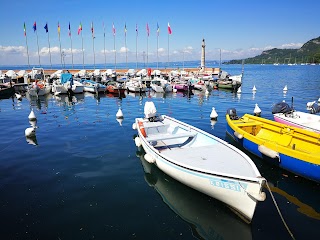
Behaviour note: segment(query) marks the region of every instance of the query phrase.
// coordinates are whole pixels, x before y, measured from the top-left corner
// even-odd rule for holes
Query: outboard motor
[[[227,111],[227,113],[229,116],[231,120],[236,120],[240,118],[237,116],[236,109],[234,108],[229,108]]]
[[[151,122],[155,121],[156,117],[156,108],[153,102],[151,102],[147,101],[145,104],[144,109],[144,113],[146,118]]]
[[[280,102],[280,103],[275,104],[272,109],[272,114],[281,113],[289,113],[293,111],[293,108],[288,105],[288,104],[284,102]]]
[[[309,109],[311,114],[315,114],[320,112],[320,106],[317,106],[319,105],[315,103],[309,108],[311,109]]]

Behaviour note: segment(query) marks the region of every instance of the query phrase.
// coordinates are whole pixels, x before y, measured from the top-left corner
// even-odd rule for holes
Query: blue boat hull
[[[288,171],[303,177],[320,183],[320,165],[314,164],[283,154],[279,151],[279,158],[271,158],[265,155],[258,150],[259,145],[245,138],[240,139],[235,137],[233,129],[227,124],[227,131],[228,135],[238,143],[245,149],[255,155],[259,157],[267,162],[277,166]]]

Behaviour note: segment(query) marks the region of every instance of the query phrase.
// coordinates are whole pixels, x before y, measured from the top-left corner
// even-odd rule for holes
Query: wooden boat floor
[[[213,145],[196,147],[178,146],[170,146],[163,148],[159,148],[160,153],[165,157],[173,160],[178,164],[182,165],[188,168],[197,170],[203,172],[219,173],[220,172],[224,174],[228,173],[228,174],[241,176],[252,177],[256,177],[256,173],[252,170],[252,166],[247,162],[245,158],[239,158],[239,154],[232,150],[227,147],[223,147],[219,144],[215,144]]]

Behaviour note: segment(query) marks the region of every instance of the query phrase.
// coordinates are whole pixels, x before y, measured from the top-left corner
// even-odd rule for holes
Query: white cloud
[[[124,53],[129,51],[129,49],[125,47],[121,47],[119,51],[120,53]]]

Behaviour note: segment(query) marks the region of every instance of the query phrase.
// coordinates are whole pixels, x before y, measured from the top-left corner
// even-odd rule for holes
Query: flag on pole
[[[94,38],[94,30],[93,23],[92,21],[91,26],[92,38]]]
[[[126,24],[125,22],[125,24],[124,31],[126,37],[126,35],[127,29]]]
[[[116,30],[114,26],[114,22],[112,26],[113,36],[115,36],[116,32]]]
[[[48,24],[46,22],[46,26],[45,24],[44,28],[46,31],[47,34],[48,32]]]
[[[150,33],[149,28],[148,23],[147,23],[146,27],[147,33],[148,38]]]
[[[33,25],[34,32],[37,30],[36,25],[36,20]]]
[[[58,27],[57,28],[58,34],[60,37],[60,25],[58,21]]]
[[[136,23],[136,33],[138,37],[138,27]]]
[[[78,29],[78,35],[81,33],[82,29],[82,23],[80,22]]]
[[[24,21],[24,36],[26,36],[26,25]]]
[[[172,32],[169,22],[168,23],[168,34],[172,34]]]
[[[160,30],[158,23],[157,24],[157,36],[159,36]]]
[[[71,32],[70,21],[69,24],[68,29],[69,33],[68,33],[71,38]]]

